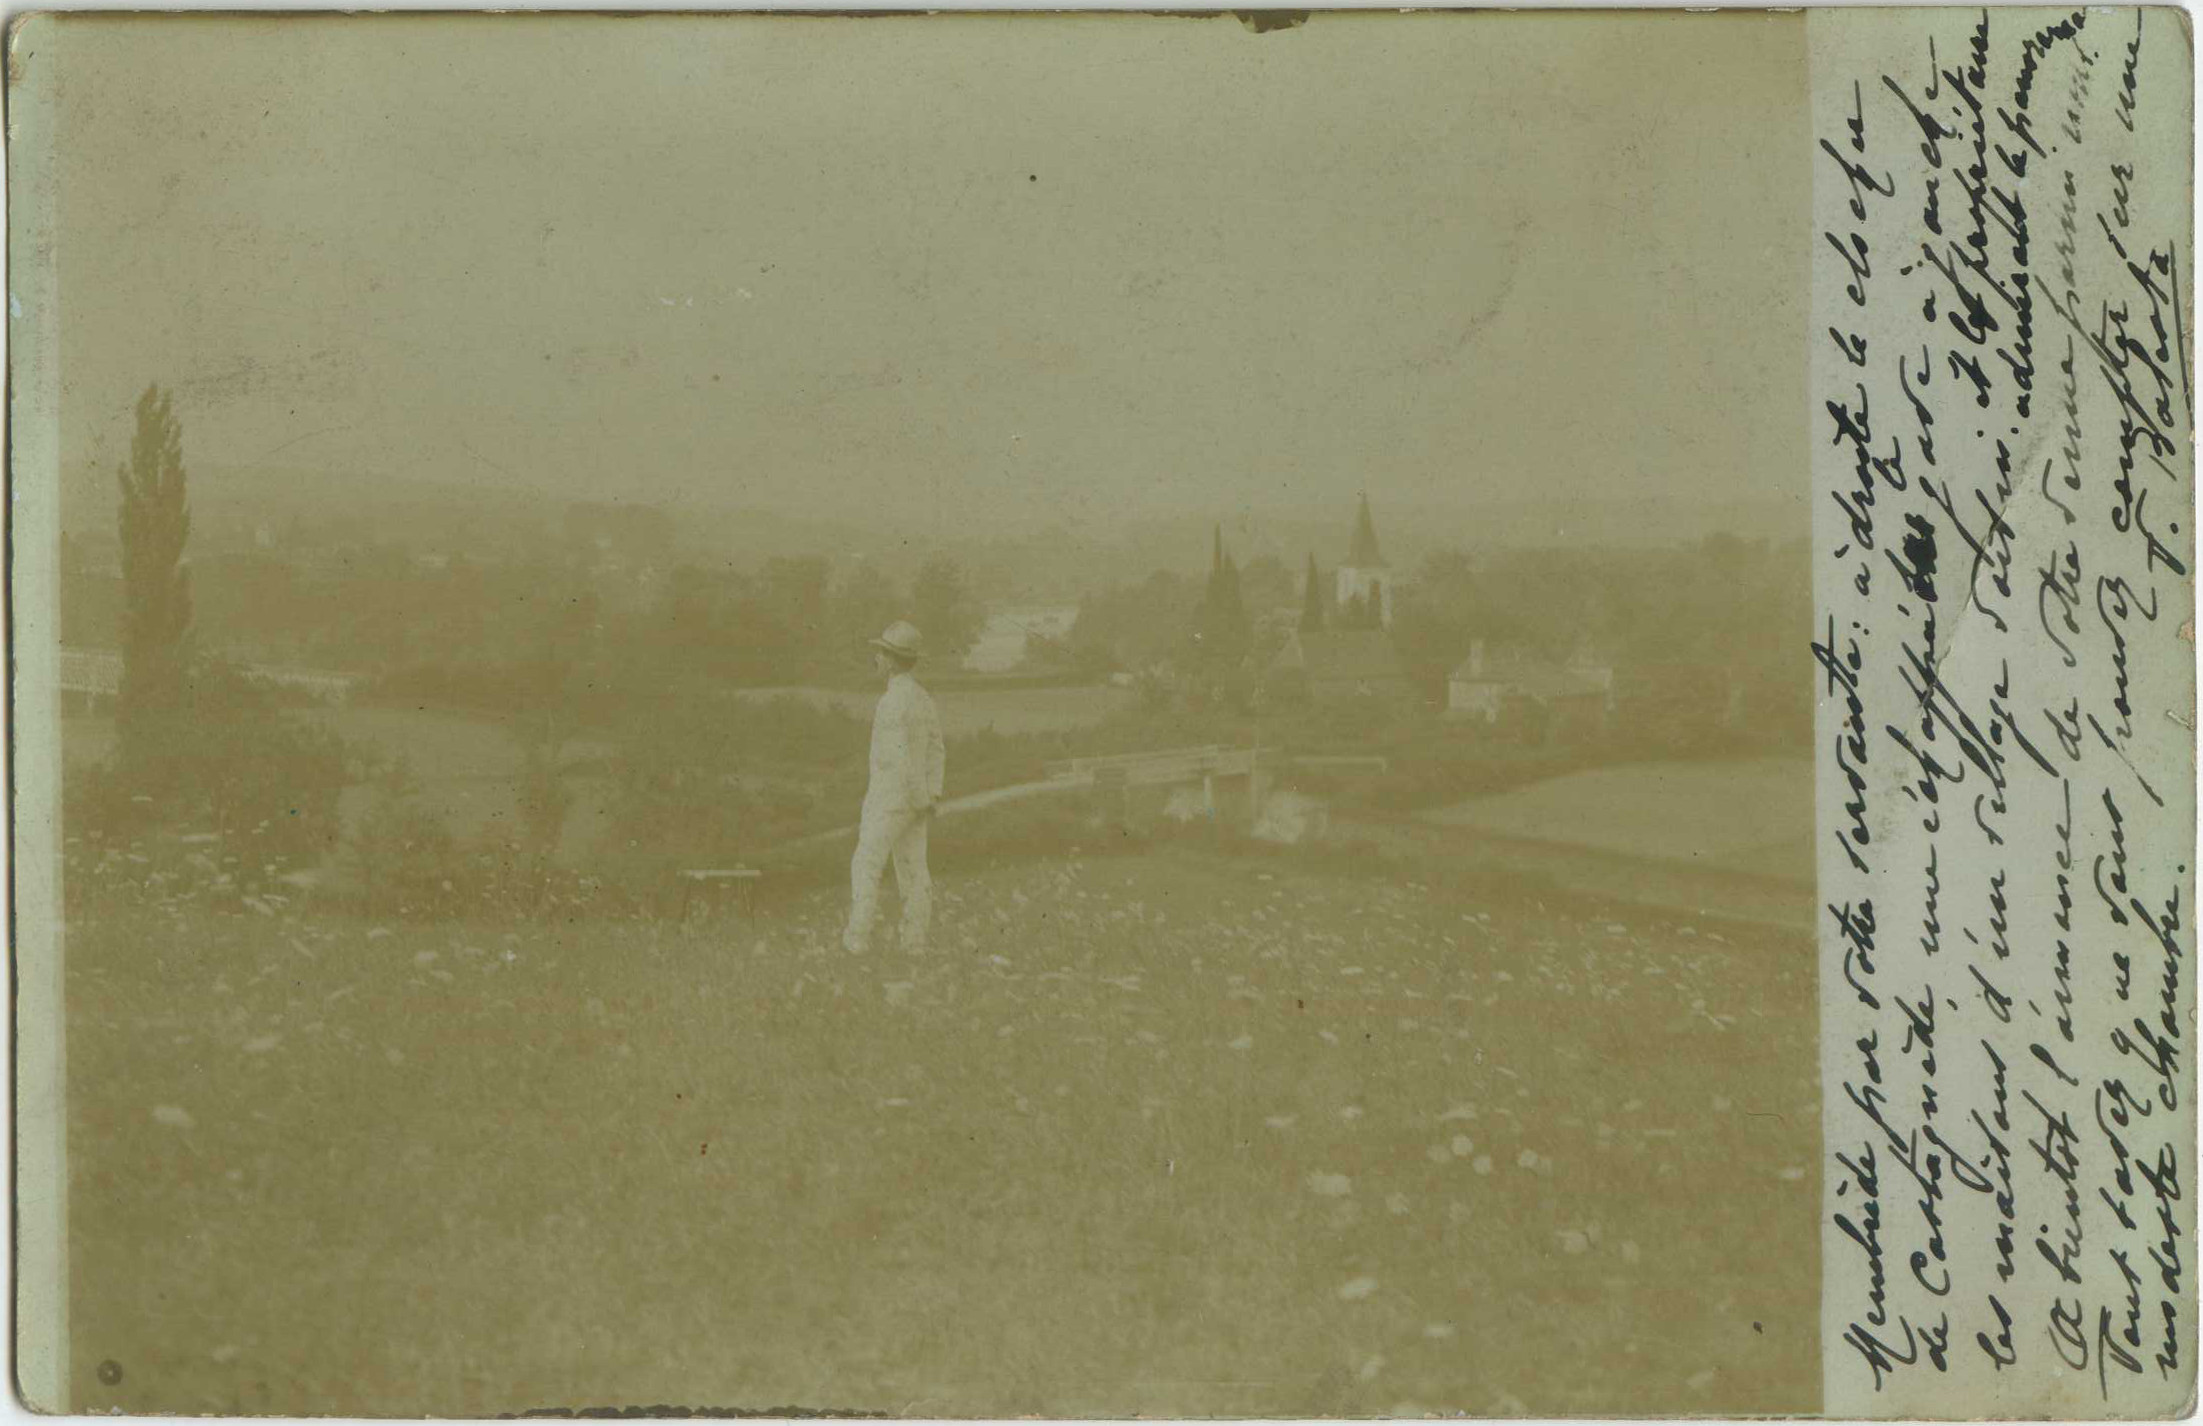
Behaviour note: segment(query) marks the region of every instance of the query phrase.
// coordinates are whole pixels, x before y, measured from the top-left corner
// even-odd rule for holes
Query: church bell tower
[[[1369,502],[1365,491],[1361,496],[1347,560],[1336,571],[1335,595],[1343,623],[1357,606],[1369,612],[1368,626],[1389,628],[1392,624],[1394,592],[1390,571],[1379,549]]]

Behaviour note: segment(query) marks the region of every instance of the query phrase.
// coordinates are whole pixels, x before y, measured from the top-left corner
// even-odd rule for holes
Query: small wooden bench
[[[698,892],[731,885],[746,919],[752,912],[752,888],[761,875],[760,870],[747,868],[685,870],[679,873],[682,885],[681,921],[684,926],[693,920],[695,898]]]

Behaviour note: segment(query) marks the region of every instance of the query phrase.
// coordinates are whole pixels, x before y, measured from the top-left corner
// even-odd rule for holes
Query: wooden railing
[[[1210,776],[1248,776],[1255,770],[1256,752],[1253,748],[1230,748],[1214,745],[1173,750],[1076,758],[1046,764],[1049,780],[1128,785],[1147,785],[1182,782]]]

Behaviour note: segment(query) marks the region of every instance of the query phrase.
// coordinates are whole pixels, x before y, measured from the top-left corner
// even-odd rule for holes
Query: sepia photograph
[[[14,618],[19,946],[55,1014],[24,1025],[22,1082],[53,1116],[20,1145],[19,1207],[48,1214],[19,1279],[19,1388],[38,1410],[439,1417],[624,1412],[914,1416],[1815,1415],[1824,1389],[1814,555],[1808,384],[1813,139],[1803,14],[1257,12],[1205,15],[33,16],[11,32]]]

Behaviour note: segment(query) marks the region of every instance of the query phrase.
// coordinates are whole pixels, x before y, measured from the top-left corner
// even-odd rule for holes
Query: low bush
[[[214,835],[229,843],[249,838],[261,859],[306,864],[330,853],[339,843],[338,799],[360,765],[343,741],[317,719],[288,711],[286,695],[217,660],[195,667],[182,703],[158,722],[125,738],[105,763],[67,769],[62,782],[64,835],[116,845],[166,830]]]
[[[402,757],[385,764],[372,787],[373,799],[347,844],[343,860],[368,914],[436,918],[460,907],[467,899],[453,878],[457,868],[457,841],[439,816],[419,802],[419,788]]]

